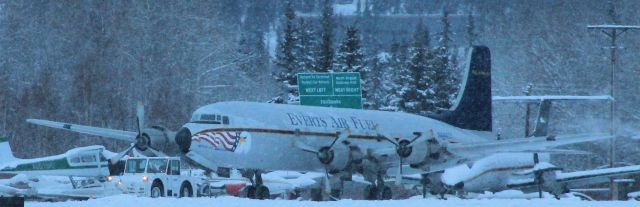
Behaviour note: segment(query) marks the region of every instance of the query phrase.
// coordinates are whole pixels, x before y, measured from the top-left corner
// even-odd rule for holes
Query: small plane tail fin
[[[16,160],[11,149],[10,142],[9,144],[9,139],[4,137],[0,137],[0,164],[7,163]]]
[[[430,115],[430,117],[450,124],[464,129],[482,131],[492,131],[492,106],[491,83],[491,56],[489,48],[485,46],[474,46],[468,52],[465,64],[465,70],[461,85],[460,90],[452,106],[449,110],[442,111],[436,114]]]

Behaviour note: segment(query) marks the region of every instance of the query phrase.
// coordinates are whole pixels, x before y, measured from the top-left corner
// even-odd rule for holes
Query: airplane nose
[[[179,147],[182,153],[188,153],[190,149],[192,139],[191,141],[191,139],[192,135],[189,129],[185,127],[184,126],[181,130],[180,129],[176,135],[175,140],[175,141]]]

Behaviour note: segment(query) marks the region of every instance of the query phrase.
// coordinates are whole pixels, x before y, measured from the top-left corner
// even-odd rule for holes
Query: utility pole
[[[525,127],[524,138],[529,137],[530,133],[530,117],[531,113],[530,106],[531,104],[527,102],[526,105],[525,125]],[[529,83],[524,89],[523,92],[525,95],[526,96],[530,96],[532,87],[533,87],[533,84]]]
[[[610,140],[609,145],[609,166],[614,168],[615,160],[615,154],[616,128],[616,102],[617,98],[615,96],[615,75],[617,59],[617,41],[619,36],[630,30],[635,30],[640,29],[640,25],[628,25],[608,24],[606,25],[588,25],[587,28],[594,30],[599,30],[610,38],[611,42],[609,49],[610,49],[610,95],[612,99],[609,110],[610,114],[610,122],[609,133],[613,136]],[[612,199],[616,199],[614,193],[614,184],[612,179],[611,183],[610,188]]]

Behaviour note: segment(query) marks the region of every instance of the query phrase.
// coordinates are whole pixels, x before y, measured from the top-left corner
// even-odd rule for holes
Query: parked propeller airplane
[[[80,147],[72,149],[63,154],[31,159],[18,159],[13,157],[8,141],[0,143],[0,154],[4,155],[0,162],[0,176],[6,179],[0,181],[0,194],[43,197],[49,198],[68,199],[84,199],[116,194],[122,192],[109,191],[102,187],[96,188],[100,183],[108,180],[110,175],[117,170],[115,167],[124,154],[120,153],[114,153],[107,150],[102,146],[94,146]],[[47,181],[52,176],[56,176],[70,179],[66,184],[61,184],[57,182],[46,182],[54,186],[48,186],[43,189],[39,183],[43,183],[42,179],[34,179],[42,176],[47,176]],[[25,189],[13,187],[9,185],[14,183],[30,183],[23,186]],[[57,187],[70,185],[67,183],[71,184],[72,188],[67,188],[63,187],[59,189]]]
[[[269,190],[262,182],[261,172],[278,170],[326,172],[323,192],[334,198],[339,197],[341,181],[349,180],[354,173],[360,174],[371,184],[364,191],[365,199],[390,199],[392,195],[391,188],[384,183],[383,176],[395,174],[398,181],[402,178],[403,169],[424,173],[439,172],[449,167],[475,160],[494,153],[507,151],[544,150],[561,145],[611,138],[602,134],[558,136],[553,139],[538,138],[499,140],[492,134],[491,91],[491,65],[489,48],[480,46],[471,48],[468,52],[462,90],[451,110],[425,117],[406,113],[307,106],[243,102],[221,102],[201,107],[194,112],[190,121],[175,133],[162,127],[146,128],[137,133],[133,132],[32,119],[26,121],[35,124],[135,143],[135,149],[141,152],[179,154],[196,165],[212,171],[227,172],[229,168],[242,169],[245,175],[255,184],[247,187],[249,198],[265,198]],[[144,110],[140,106],[137,114],[139,129],[144,126]]]
[[[549,192],[557,198],[562,194],[569,193],[571,189],[582,187],[590,185],[610,182],[610,178],[617,178],[622,176],[635,175],[640,174],[640,165],[636,165],[580,171],[570,172],[562,172],[562,168],[554,166],[548,162],[550,158],[548,154],[528,153],[509,153],[507,154],[494,154],[481,159],[473,163],[459,165],[445,170],[440,174],[440,183],[445,190],[451,192],[475,193],[494,192],[498,192],[506,190],[520,190],[526,193],[533,192],[538,192],[538,196],[542,197],[544,191]],[[420,174],[404,176],[406,184],[414,184],[419,185],[422,177]],[[445,193],[443,192],[431,192],[434,193]],[[580,153],[578,150],[573,153]]]

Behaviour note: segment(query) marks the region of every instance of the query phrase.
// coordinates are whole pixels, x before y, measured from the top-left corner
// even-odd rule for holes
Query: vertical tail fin
[[[0,138],[0,165],[3,164],[16,160],[16,159],[13,155],[8,139],[1,137]]]
[[[453,105],[449,110],[441,112],[430,117],[440,120],[460,128],[472,130],[485,131],[492,131],[492,106],[491,83],[491,57],[489,48],[485,46],[475,46],[467,53],[466,66],[466,70],[463,77],[460,91]]]

